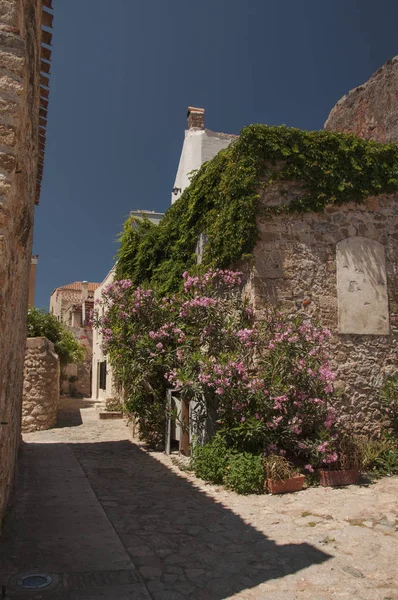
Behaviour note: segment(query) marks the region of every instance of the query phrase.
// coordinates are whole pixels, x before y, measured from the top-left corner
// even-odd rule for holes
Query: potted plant
[[[271,494],[278,494],[299,491],[302,489],[305,479],[305,475],[299,473],[285,457],[278,455],[271,455],[265,458],[266,485]]]
[[[324,487],[349,485],[358,483],[363,463],[363,453],[360,444],[353,438],[341,438],[337,445],[337,450],[335,453],[336,459],[333,463],[329,463],[329,468],[322,468],[318,470],[321,485]]]

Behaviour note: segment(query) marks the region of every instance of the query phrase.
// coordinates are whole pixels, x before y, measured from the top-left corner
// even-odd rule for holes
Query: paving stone
[[[161,577],[162,573],[162,569],[160,568],[149,566],[144,566],[139,568],[139,570],[142,576],[147,579],[155,579]]]
[[[133,593],[111,585],[96,589],[75,590],[69,600],[116,600],[150,598],[157,600],[266,600],[344,600],[354,598],[361,600],[398,600],[398,534],[396,529],[398,486],[398,477],[383,479],[367,487],[329,488],[313,488],[297,494],[281,496],[239,496],[219,486],[210,486],[195,478],[192,473],[182,472],[162,453],[146,453],[140,444],[132,442],[129,431],[122,421],[99,421],[94,408],[84,406],[84,401],[73,401],[69,407],[78,406],[84,424],[25,435],[26,449],[36,453],[37,482],[26,481],[17,497],[14,515],[14,538],[7,533],[7,522],[0,543],[0,583],[11,573],[35,566],[46,567],[55,559],[63,565],[75,565],[81,558],[93,571],[108,570],[110,560],[116,569],[137,568],[137,576],[144,580]],[[60,521],[69,511],[77,517],[73,531],[64,526],[62,531],[58,529]],[[42,526],[47,516],[51,538],[48,542]],[[78,551],[69,542],[80,530]],[[29,522],[32,509],[41,517],[37,524]],[[69,452],[69,458],[60,465],[59,456]],[[75,468],[80,467],[80,479],[73,478]],[[78,489],[81,505],[74,504]],[[56,472],[60,475],[52,483],[52,474]],[[317,522],[316,527],[308,527],[308,522]],[[24,530],[29,524],[29,536]]]

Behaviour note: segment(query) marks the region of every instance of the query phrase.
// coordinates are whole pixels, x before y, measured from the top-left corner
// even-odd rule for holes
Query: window
[[[103,390],[106,390],[106,377],[107,373],[106,368],[107,364],[106,361],[103,361],[99,363],[99,388]]]

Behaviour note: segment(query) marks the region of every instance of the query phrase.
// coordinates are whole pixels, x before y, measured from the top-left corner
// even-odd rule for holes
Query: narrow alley
[[[313,488],[301,493],[283,496],[239,496],[220,487],[208,485],[173,465],[171,459],[160,453],[149,453],[134,441],[124,421],[100,421],[94,401],[65,399],[62,403],[57,428],[25,435],[20,458],[18,479],[13,504],[6,516],[0,543],[0,582],[3,586],[3,597],[30,600],[128,600],[184,600],[221,600],[234,597],[242,600],[270,598],[274,600],[352,598],[379,600],[398,598],[398,570],[396,559],[398,549],[397,508],[398,478],[386,478],[373,485],[342,489]],[[43,589],[24,590],[19,586],[24,574],[41,574],[52,579]]]

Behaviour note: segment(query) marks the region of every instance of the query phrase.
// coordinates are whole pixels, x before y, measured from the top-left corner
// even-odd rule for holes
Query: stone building
[[[398,245],[398,195],[368,198],[364,205],[350,204],[338,207],[328,206],[323,213],[288,214],[274,215],[272,219],[258,218],[260,237],[254,251],[255,264],[250,274],[249,290],[255,311],[261,316],[261,311],[267,304],[276,304],[318,320],[332,332],[330,347],[333,369],[337,374],[336,389],[344,393],[338,403],[347,423],[364,431],[373,431],[380,420],[378,396],[378,387],[385,376],[397,370],[398,316],[398,272],[397,267]],[[295,182],[284,184],[283,191],[276,184],[260,192],[261,202],[264,206],[286,203],[302,192]]]
[[[67,327],[83,347],[85,352],[85,357],[82,363],[67,365],[62,374],[62,392],[68,395],[81,395],[87,397],[91,397],[91,374],[93,339],[92,323],[89,319],[94,307],[94,293],[100,283],[74,282],[55,289],[50,296],[50,312]]]
[[[336,388],[341,394],[340,407],[349,425],[371,433],[380,426],[379,387],[384,378],[398,371],[398,193],[367,198],[365,203],[326,207],[323,213],[308,213],[301,215],[275,215],[270,219],[258,218],[260,238],[255,249],[255,266],[251,274],[251,292],[255,308],[260,311],[269,302],[276,303],[295,308],[320,321],[332,331],[331,345],[332,365],[337,374]],[[349,133],[383,143],[398,141],[398,57],[394,57],[378,70],[366,83],[351,91],[338,102],[331,112],[325,124],[325,129]],[[296,181],[275,184],[259,191],[262,206],[267,206],[288,203],[304,194],[300,183]]]
[[[11,491],[20,439],[22,392],[29,284],[29,273],[31,261],[34,207],[39,198],[44,156],[49,90],[49,79],[52,35],[49,29],[52,25],[51,0],[0,0],[0,59],[1,67],[0,90],[0,328],[2,340],[8,341],[0,346],[0,519]]]

